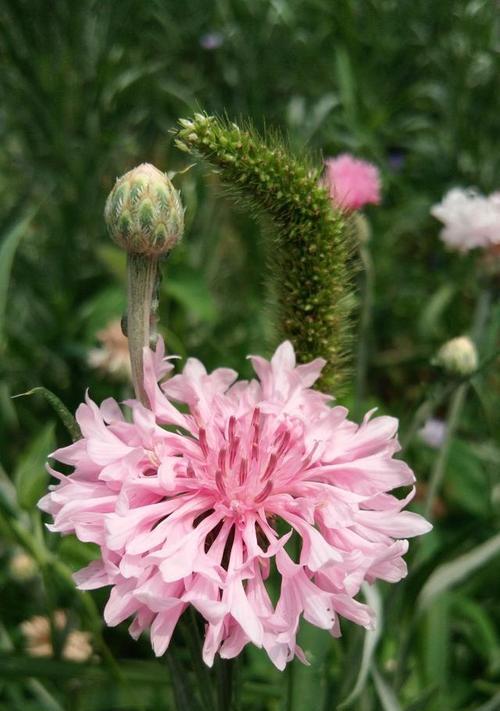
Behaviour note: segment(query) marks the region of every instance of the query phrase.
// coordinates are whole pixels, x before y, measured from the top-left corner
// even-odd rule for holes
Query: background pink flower
[[[441,239],[449,248],[464,252],[477,248],[486,248],[500,244],[500,198],[499,193],[494,193],[489,196],[485,196],[473,189],[454,188],[446,193],[441,202],[431,207],[431,214],[444,225],[440,235]]]
[[[329,189],[330,195],[335,204],[348,210],[357,210],[368,204],[379,204],[381,199],[380,192],[380,179],[378,169],[371,163],[355,158],[349,154],[343,154],[335,158],[330,158],[325,161],[325,183]]]
[[[145,387],[150,403],[150,410],[134,399],[127,402],[133,421],[127,421],[114,399],[105,400],[99,408],[88,396],[76,413],[84,438],[51,456],[75,469],[68,477],[51,470],[60,481],[39,504],[54,517],[50,530],[76,534],[80,540],[98,544],[102,557],[74,576],[81,590],[112,586],[104,615],[108,625],[115,625],[132,616],[131,634],[136,637],[149,627],[154,652],[161,656],[168,646],[177,621],[189,604],[195,607],[207,623],[202,657],[211,666],[217,651],[223,658],[235,657],[248,642],[264,648],[279,670],[296,654],[305,660],[295,641],[301,617],[338,637],[342,616],[370,629],[374,623],[372,610],[355,599],[362,582],[381,579],[395,583],[407,573],[402,557],[408,546],[407,537],[425,533],[431,526],[418,514],[403,511],[415,490],[401,500],[388,493],[393,488],[412,485],[415,477],[405,463],[392,457],[398,450],[395,418],[366,416],[360,426],[348,420],[345,408],[331,405],[331,398],[311,389],[323,366],[321,359],[296,367],[294,350],[288,341],[280,346],[270,362],[255,356],[250,358],[259,380],[236,382],[236,372],[222,368],[208,374],[200,362],[189,358],[183,371],[160,386],[157,381],[173,367],[164,357],[162,342],[155,353],[145,349]],[[281,579],[280,597],[274,606],[265,585],[274,567]],[[171,401],[187,404],[188,413],[180,412]]]

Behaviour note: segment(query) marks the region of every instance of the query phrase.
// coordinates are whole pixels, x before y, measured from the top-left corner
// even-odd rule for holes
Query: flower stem
[[[463,383],[455,392],[451,400],[448,413],[446,436],[442,446],[439,450],[429,483],[424,512],[425,518],[430,519],[432,516],[432,509],[434,501],[443,479],[448,458],[451,443],[458,424],[462,409],[465,401],[468,388],[468,383]]]
[[[368,342],[370,334],[370,327],[373,304],[374,288],[374,272],[373,263],[369,249],[366,244],[360,244],[359,253],[364,275],[364,282],[362,288],[362,301],[359,326],[358,345],[355,386],[355,400],[354,413],[357,418],[360,414],[360,410],[365,390],[366,377],[368,353]]]
[[[214,711],[215,707],[212,680],[210,676],[209,670],[202,660],[202,646],[200,634],[194,610],[191,607],[186,616],[187,618],[184,627],[184,631],[191,658],[191,660],[205,711]]]
[[[461,384],[454,393],[450,402],[447,419],[447,428],[445,440],[438,454],[431,474],[424,512],[425,517],[429,519],[432,517],[432,506],[443,480],[448,459],[451,443],[458,425],[469,387],[469,381]],[[472,327],[472,337],[476,344],[479,345],[488,320],[491,303],[491,292],[485,288],[480,293],[476,305]]]
[[[158,258],[154,256],[129,253],[127,259],[128,289],[127,321],[126,328],[131,363],[132,379],[136,396],[145,407],[149,405],[147,396],[144,389],[143,374],[143,348],[150,345],[151,322],[154,318],[153,297],[158,278]]]
[[[417,408],[401,442],[401,451],[404,452],[410,444],[418,431],[428,418],[430,418],[440,404],[450,393],[450,389],[446,388],[440,384],[431,390],[430,394]]]
[[[230,660],[218,659],[216,664],[217,686],[217,691],[218,711],[236,711],[233,701],[234,673],[235,669],[235,660]]]

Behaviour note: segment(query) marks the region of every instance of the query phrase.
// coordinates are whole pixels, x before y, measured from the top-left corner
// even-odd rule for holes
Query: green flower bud
[[[436,359],[436,363],[442,367],[449,374],[461,376],[468,376],[475,372],[478,366],[478,356],[476,347],[469,337],[465,336],[461,336],[453,339],[447,342],[439,349]]]
[[[129,253],[150,256],[158,256],[168,253],[182,237],[184,226],[184,212],[178,191],[173,186],[168,176],[150,164],[144,163],[128,172],[116,181],[115,185],[108,197],[105,208],[105,218],[111,238]]]

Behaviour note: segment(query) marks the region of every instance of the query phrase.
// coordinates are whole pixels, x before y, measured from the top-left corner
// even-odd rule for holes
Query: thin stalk
[[[45,596],[47,613],[49,621],[52,646],[54,655],[57,659],[61,659],[64,643],[63,635],[57,628],[55,619],[56,603],[53,586],[53,576],[49,575],[47,563],[38,562]],[[44,547],[43,530],[41,524],[41,519],[38,511],[34,511],[31,516],[31,521],[35,539],[42,551]]]
[[[469,386],[468,383],[463,383],[455,392],[450,403],[447,419],[447,424],[445,440],[438,453],[431,476],[424,509],[424,516],[428,519],[432,518],[432,508],[437,494],[443,480],[451,444],[458,424]]]
[[[153,298],[158,278],[158,257],[139,254],[128,253],[127,260],[128,290],[127,320],[126,331],[130,356],[133,385],[137,399],[145,406],[149,406],[148,398],[144,389],[143,376],[143,348],[150,345],[151,322],[153,316]]]
[[[285,673],[286,675],[286,694],[285,711],[292,711],[293,707],[293,703],[295,684],[295,667],[296,663],[297,662],[293,661],[287,665]]]
[[[359,417],[361,406],[365,391],[367,366],[368,356],[371,319],[373,307],[375,274],[374,273],[373,262],[368,245],[360,243],[359,253],[364,275],[364,281],[362,287],[362,300],[359,325],[358,344],[355,384],[355,400],[354,411],[355,417]]]
[[[432,416],[436,409],[448,396],[455,388],[451,389],[442,386],[442,384],[438,384],[431,392],[429,396],[421,403],[415,412],[411,421],[401,441],[401,451],[404,452],[412,441],[421,426]]]
[[[429,519],[432,517],[432,510],[433,504],[443,480],[448,459],[451,443],[458,425],[469,387],[469,380],[459,386],[454,393],[450,402],[447,419],[447,429],[444,443],[439,451],[431,474],[424,512],[425,517]],[[487,322],[491,305],[491,292],[487,289],[483,289],[479,295],[474,314],[472,329],[472,338],[477,346],[481,341]]]
[[[178,711],[198,711],[200,707],[192,695],[187,681],[185,672],[175,655],[172,651],[168,651],[165,655],[166,662],[170,673],[172,684],[175,706]]]
[[[202,659],[202,645],[194,610],[191,608],[186,616],[185,624],[183,628],[191,658],[194,672],[197,680],[202,701],[206,711],[212,711],[216,708],[211,677],[208,668],[204,663]]]
[[[217,704],[218,711],[231,711],[234,709],[233,702],[233,682],[234,660],[228,660],[218,659],[216,667],[217,689]]]

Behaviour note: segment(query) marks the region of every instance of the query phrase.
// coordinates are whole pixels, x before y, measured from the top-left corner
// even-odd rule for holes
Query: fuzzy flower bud
[[[454,375],[463,376],[467,376],[473,373],[478,367],[478,356],[476,348],[474,344],[468,336],[462,336],[447,341],[439,350],[437,354],[436,363],[442,367],[447,372]]]
[[[116,181],[115,185],[108,197],[105,208],[105,218],[111,238],[120,246],[130,253],[152,256],[158,256],[168,253],[182,237],[184,226],[184,213],[180,197],[167,175],[150,164],[144,163],[128,172]]]
[[[381,200],[381,186],[379,173],[375,165],[356,158],[349,154],[342,154],[335,158],[330,158],[325,161],[325,170],[324,183],[334,204],[348,211],[358,210],[368,204],[379,204]]]

